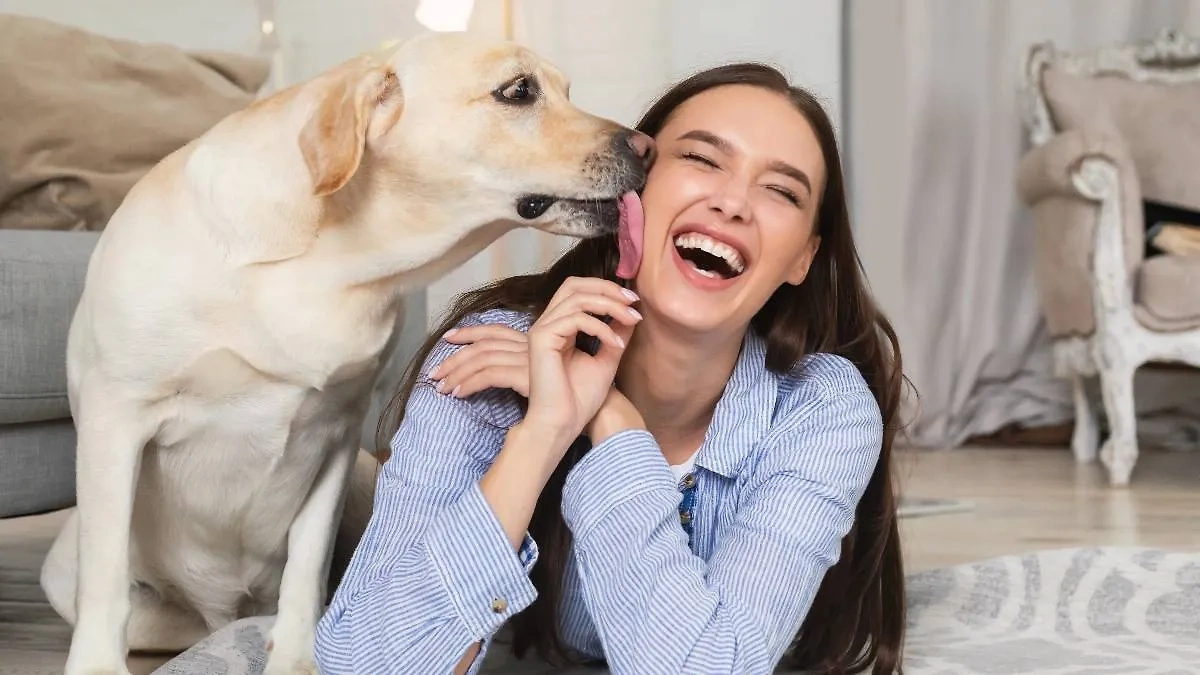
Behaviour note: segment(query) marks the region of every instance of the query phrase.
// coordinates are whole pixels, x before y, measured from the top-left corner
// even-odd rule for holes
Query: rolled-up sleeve
[[[719,545],[707,562],[691,552],[679,519],[680,495],[658,444],[648,432],[631,430],[614,435],[592,449],[569,474],[564,489],[563,515],[575,538],[575,554],[587,607],[600,636],[606,659],[614,675],[670,673],[770,673],[797,633],[828,568],[838,560],[841,541],[853,524],[854,512],[873,471],[882,442],[882,424],[878,406],[866,386],[845,391],[821,392],[778,422],[765,439],[756,465],[748,468],[730,528],[722,531]]]
[[[472,644],[484,643],[469,672],[476,672],[496,631],[509,619],[532,603],[537,593],[528,575],[537,558],[537,545],[527,534],[519,550],[514,549],[480,490],[479,481],[504,442],[505,430],[482,419],[470,402],[439,394],[426,381],[414,389],[402,424],[392,442],[392,456],[382,470],[376,490],[373,515],[347,571],[317,629],[315,650],[318,666],[323,674],[449,673]]]

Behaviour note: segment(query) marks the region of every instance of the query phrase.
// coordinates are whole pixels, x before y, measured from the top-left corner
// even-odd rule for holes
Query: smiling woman
[[[769,672],[781,661],[819,672],[897,672],[904,625],[904,592],[892,475],[892,449],[903,377],[895,334],[865,288],[848,222],[840,161],[831,123],[818,103],[770,67],[736,64],[699,73],[670,89],[637,125],[655,144],[644,190],[621,199],[621,232],[581,241],[544,273],[504,279],[462,296],[421,350],[391,408],[400,422],[381,424],[393,450],[379,477],[376,512],[318,631],[317,652],[322,672],[476,672],[500,627],[510,624],[518,657],[531,650],[555,661],[605,661],[612,673]],[[580,333],[597,339],[595,352],[575,348]]]

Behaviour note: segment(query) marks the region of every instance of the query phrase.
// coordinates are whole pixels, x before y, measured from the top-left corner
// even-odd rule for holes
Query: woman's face
[[[799,284],[805,277],[820,240],[813,231],[818,201],[825,183],[825,168],[820,146],[810,124],[788,99],[777,93],[749,85],[726,85],[702,92],[678,107],[656,138],[657,156],[642,194],[645,221],[643,258],[635,281],[644,311],[689,331],[708,332],[744,327],[782,283]]]

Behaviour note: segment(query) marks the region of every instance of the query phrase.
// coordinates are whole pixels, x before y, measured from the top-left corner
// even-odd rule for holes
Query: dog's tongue
[[[618,204],[620,216],[619,222],[618,239],[620,257],[616,272],[617,276],[624,279],[633,279],[636,275],[640,266],[642,256],[644,219],[641,201],[636,192],[630,192],[624,193]]]

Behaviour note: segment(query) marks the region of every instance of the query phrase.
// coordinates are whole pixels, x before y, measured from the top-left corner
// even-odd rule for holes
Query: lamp
[[[271,62],[270,78],[271,84],[271,89],[276,91],[285,87],[286,78],[283,52],[277,30],[276,9],[275,0],[257,0],[259,19],[259,53],[269,58]]]
[[[474,0],[421,0],[415,12],[415,19],[427,28],[434,31],[464,31],[468,28],[474,5]]]

